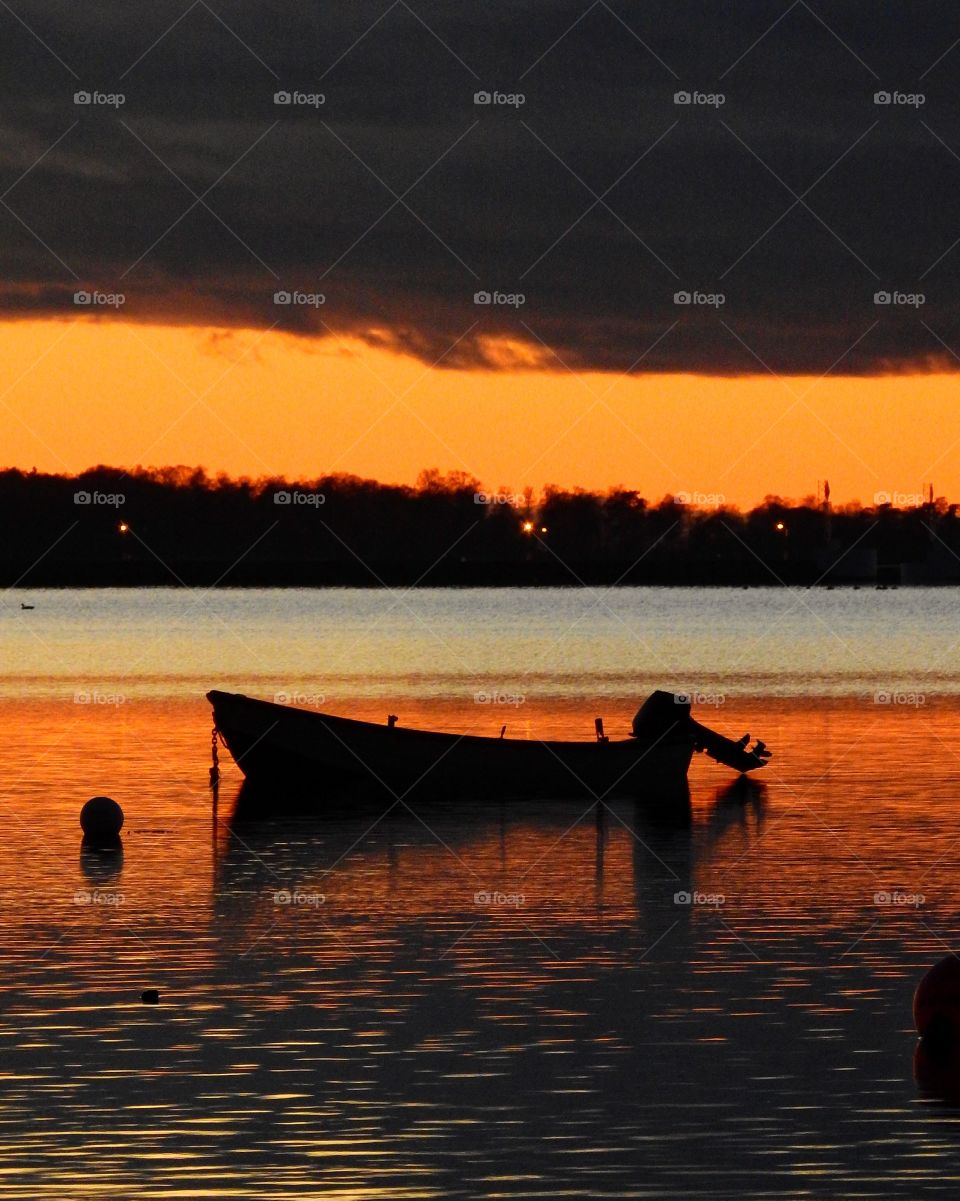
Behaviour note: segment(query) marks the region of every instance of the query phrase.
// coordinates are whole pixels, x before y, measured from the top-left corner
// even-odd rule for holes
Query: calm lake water
[[[910,996],[925,968],[960,945],[960,593],[955,590],[642,590],[286,591],[10,591],[3,596],[0,713],[5,724],[0,1034],[0,1198],[845,1198],[957,1196],[960,1172],[960,1073],[916,1062]],[[330,819],[241,822],[232,817],[241,776],[226,757],[217,815],[206,787],[211,723],[203,692],[213,686],[404,724],[523,737],[592,737],[595,715],[620,736],[645,693],[658,686],[694,693],[697,718],[735,737],[749,730],[776,751],[758,789],[736,790],[730,771],[698,757],[692,768],[690,813],[656,821],[631,802],[388,806]],[[77,816],[85,799],[112,794],[126,810],[122,856],[82,852]],[[139,1003],[145,987],[161,990],[158,1007]]]

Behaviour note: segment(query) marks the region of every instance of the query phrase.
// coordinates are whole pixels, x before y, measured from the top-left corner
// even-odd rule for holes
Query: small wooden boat
[[[440,798],[574,797],[600,799],[617,796],[656,796],[686,785],[687,769],[696,749],[743,773],[764,766],[770,753],[761,742],[748,751],[746,737],[735,743],[693,720],[688,698],[661,691],[653,693],[637,713],[629,738],[611,740],[603,732],[601,719],[597,719],[595,741],[541,741],[460,735],[399,727],[392,716],[384,726],[217,691],[206,694],[213,707],[215,730],[248,780],[261,783],[353,793]]]

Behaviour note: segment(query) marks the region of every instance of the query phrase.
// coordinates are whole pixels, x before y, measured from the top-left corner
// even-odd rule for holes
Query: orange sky
[[[749,506],[770,492],[797,498],[815,492],[818,479],[830,478],[834,501],[873,501],[876,491],[913,493],[932,480],[937,494],[960,499],[960,417],[956,377],[944,375],[864,379],[755,377],[737,380],[681,375],[632,377],[531,371],[490,373],[428,369],[418,361],[348,342],[298,340],[274,333],[143,326],[130,323],[78,319],[0,323],[0,462],[5,466],[75,472],[99,462],[117,466],[188,464],[235,474],[305,476],[340,470],[389,482],[413,482],[422,467],[470,471],[488,487],[557,484],[602,488],[620,483],[654,499],[668,492],[722,494],[729,503]]]

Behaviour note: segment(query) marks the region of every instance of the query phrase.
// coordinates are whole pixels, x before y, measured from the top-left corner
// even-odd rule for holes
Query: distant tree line
[[[73,477],[10,469],[0,472],[0,578],[5,586],[178,584],[289,585],[702,584],[832,583],[850,581],[960,581],[960,527],[956,507],[942,499],[905,508],[890,505],[829,507],[811,497],[795,504],[772,495],[746,513],[726,505],[694,506],[669,495],[655,502],[621,486],[602,493],[548,486],[541,495],[487,490],[466,473],[423,472],[416,486],[389,485],[341,474],[309,479],[235,479],[185,467],[124,470],[100,466]]]

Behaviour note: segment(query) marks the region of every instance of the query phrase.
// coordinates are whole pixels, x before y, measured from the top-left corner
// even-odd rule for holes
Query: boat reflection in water
[[[608,802],[526,801],[520,805],[494,800],[448,805],[440,801],[359,805],[351,795],[327,794],[323,819],[302,817],[312,798],[245,780],[238,793],[230,817],[217,825],[215,836],[216,899],[231,909],[230,938],[240,941],[257,936],[255,926],[277,916],[277,907],[313,909],[330,935],[383,937],[387,929],[429,925],[454,933],[494,914],[534,931],[548,946],[552,937],[579,937],[582,925],[600,921],[624,928],[656,926],[663,912],[674,922],[687,922],[696,907],[676,900],[676,894],[696,889],[698,875],[709,870],[709,859],[728,838],[750,839],[761,829],[765,810],[765,786],[745,777],[715,791],[711,802],[694,813],[685,779],[651,805],[649,800]]]

